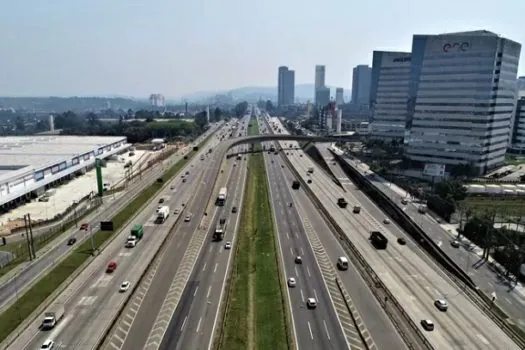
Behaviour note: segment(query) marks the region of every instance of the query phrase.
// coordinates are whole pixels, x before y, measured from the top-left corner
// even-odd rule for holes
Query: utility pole
[[[30,214],[27,214],[28,219],[30,239],[32,251],[33,257],[33,259],[36,259],[36,250],[34,244],[34,240],[32,230],[32,226]]]
[[[32,257],[31,246],[30,242],[28,225],[27,220],[27,215],[24,215],[24,223],[26,240],[27,242],[28,254],[30,261],[32,261]]]
[[[90,223],[89,225],[90,238],[91,242],[92,256],[95,256],[95,247],[93,234],[92,230],[92,226]]]

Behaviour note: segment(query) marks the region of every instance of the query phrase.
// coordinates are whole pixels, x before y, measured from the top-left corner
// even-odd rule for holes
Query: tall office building
[[[503,163],[506,150],[508,145],[516,91],[516,78],[521,48],[520,44],[487,31],[476,31],[444,34],[438,35],[413,35],[412,58],[407,119],[407,133],[405,137],[405,150],[407,158],[422,163],[435,163],[449,166],[460,165],[471,165],[481,174]]]
[[[340,87],[336,88],[336,96],[335,101],[337,106],[344,104],[344,89]]]
[[[403,139],[405,133],[405,129],[410,70],[411,70],[411,53],[403,52],[374,51],[370,87],[369,103],[372,113],[372,122],[370,128],[371,136],[375,138],[394,139]]]
[[[518,98],[525,97],[525,76],[522,76],[518,78],[517,85],[517,94]]]
[[[521,97],[517,102],[515,110],[514,121],[513,129],[511,139],[511,145],[509,148],[516,153],[525,154],[525,97]]]
[[[315,97],[316,105],[322,107],[324,107],[328,105],[330,101],[330,88],[326,87],[317,87],[315,93]]]
[[[292,105],[294,103],[295,87],[295,73],[293,70],[289,70],[287,66],[282,66],[278,68],[278,105],[279,107]]]
[[[359,105],[368,105],[369,101],[371,81],[371,68],[367,65],[359,65],[353,68],[352,84],[352,104]]]
[[[323,89],[325,86],[325,66],[323,65],[316,65],[315,68],[315,74],[314,95],[314,100],[316,105],[319,105],[319,101],[317,101],[318,89]]]

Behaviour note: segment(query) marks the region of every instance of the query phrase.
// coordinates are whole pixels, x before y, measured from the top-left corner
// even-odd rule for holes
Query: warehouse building
[[[28,137],[4,137],[0,139],[0,208],[5,212],[13,208],[41,195],[47,190],[66,180],[72,179],[76,174],[81,174],[93,167],[97,158],[104,159],[127,150],[131,145],[127,143],[126,137],[72,136],[32,136]]]

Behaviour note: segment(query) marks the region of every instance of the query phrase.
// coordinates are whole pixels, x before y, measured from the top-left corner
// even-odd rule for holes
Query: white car
[[[191,214],[190,214],[186,215],[186,216],[184,220],[186,222],[190,222],[191,220]]]
[[[129,288],[131,283],[128,281],[126,281],[122,283],[119,289],[119,292],[126,292]]]
[[[421,324],[424,329],[428,331],[433,331],[435,327],[433,322],[431,320],[425,319],[423,320],[421,320]]]
[[[42,345],[40,348],[42,350],[46,350],[53,349],[55,346],[55,344],[53,340],[49,339],[47,339]]]
[[[383,221],[384,224],[390,224],[391,221],[389,220],[391,219],[385,218]]]
[[[308,298],[306,302],[308,308],[311,309],[315,309],[317,305],[317,302],[315,298]]]
[[[448,307],[448,304],[446,300],[441,299],[437,299],[436,301],[435,299],[434,305],[441,311],[447,311]]]
[[[455,248],[459,248],[460,246],[460,242],[458,240],[455,240],[451,241],[451,246]]]
[[[229,240],[227,243],[226,241],[224,248],[227,249],[231,249],[232,245],[232,244]]]
[[[295,278],[291,277],[287,280],[289,281],[287,282],[289,287],[294,287],[296,286],[296,282]]]

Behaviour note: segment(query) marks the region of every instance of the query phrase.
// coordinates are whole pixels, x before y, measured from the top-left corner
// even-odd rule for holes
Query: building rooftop
[[[116,137],[86,136],[52,136],[37,135],[25,137],[4,137],[0,138],[0,176],[6,173],[24,168],[30,166],[36,169],[52,165],[89,152],[95,150],[100,147],[120,141],[125,137]]]

